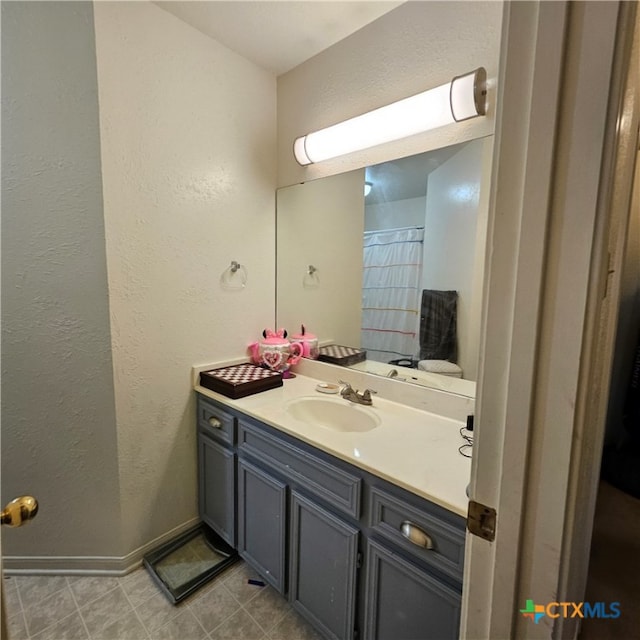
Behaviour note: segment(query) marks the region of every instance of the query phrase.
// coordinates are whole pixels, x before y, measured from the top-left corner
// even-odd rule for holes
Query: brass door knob
[[[15,527],[21,526],[35,517],[38,511],[38,502],[33,496],[21,496],[9,502],[0,514],[0,524]]]

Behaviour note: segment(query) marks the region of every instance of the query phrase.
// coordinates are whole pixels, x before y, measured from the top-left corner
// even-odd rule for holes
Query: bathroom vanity
[[[299,375],[280,388],[233,401],[196,385],[199,464],[199,506],[201,518],[239,552],[246,562],[280,593],[327,638],[381,640],[457,638],[460,614],[469,460],[459,454],[459,422],[376,398],[373,407],[359,407],[337,396],[327,397],[315,392],[316,380]]]

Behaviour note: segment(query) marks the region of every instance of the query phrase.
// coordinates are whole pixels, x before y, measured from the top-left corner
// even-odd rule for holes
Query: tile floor
[[[228,569],[177,606],[171,605],[142,567],[123,577],[27,576],[5,577],[4,584],[10,640],[296,640],[322,640],[320,636],[293,610],[286,600],[270,587],[261,587],[248,584],[247,579],[258,577],[241,561]]]

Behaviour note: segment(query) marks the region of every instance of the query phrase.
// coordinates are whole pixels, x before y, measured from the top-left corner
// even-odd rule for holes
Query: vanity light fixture
[[[294,155],[299,164],[307,165],[406,137],[453,123],[486,114],[486,70],[481,67],[471,72],[455,77],[450,82],[342,122],[297,138],[294,143]]]

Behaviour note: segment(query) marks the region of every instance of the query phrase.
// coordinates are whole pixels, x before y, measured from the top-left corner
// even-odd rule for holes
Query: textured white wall
[[[474,269],[476,265],[476,242],[483,171],[483,140],[475,140],[466,145],[445,163],[429,174],[427,188],[422,286],[427,289],[448,290],[458,290],[458,363],[463,370],[463,378],[475,380],[477,373],[478,345],[473,338],[481,319],[473,315],[474,299],[481,296],[481,292],[474,290]]]
[[[39,522],[46,523],[47,539],[35,525],[4,541],[10,553],[122,555],[195,515],[195,447],[193,395],[188,382],[190,365],[238,354],[274,317],[275,82],[273,77],[149,3],[95,3],[105,219],[101,221],[93,36],[89,4],[80,3],[3,3],[2,79],[4,97],[12,81],[25,93],[23,103],[5,97],[3,109],[3,457],[28,455],[23,474],[12,476],[7,462],[3,466],[3,495],[32,490],[45,499]],[[492,79],[496,73],[501,6],[492,2],[452,3],[409,3],[280,78],[278,93],[279,184],[289,184],[443,146],[493,130],[492,104],[488,117],[360,154],[305,171],[293,163],[291,146],[294,136],[421,90],[482,63]],[[250,281],[243,292],[224,292],[217,286],[220,274],[234,258],[247,266]],[[113,369],[112,379],[104,267],[104,237],[106,233]],[[22,32],[5,16],[44,10]],[[54,521],[48,505],[62,507],[69,519]],[[52,383],[34,390],[34,371]],[[119,506],[125,523],[122,541],[118,532]],[[15,46],[19,55],[7,57],[7,46]],[[17,214],[5,225],[12,203]],[[17,147],[7,145],[14,133]]]
[[[502,12],[502,3],[491,1],[456,2],[430,1],[406,3],[278,78],[278,186],[288,185],[442,147],[493,133],[495,109],[495,79],[497,75]],[[449,81],[455,76],[479,67],[486,67],[490,86],[487,116],[460,123],[305,168],[298,166],[292,154],[293,141],[299,136]]]
[[[277,305],[278,325],[286,327],[290,333],[297,333],[302,323],[322,340],[331,339],[342,345],[360,346],[364,209],[364,170],[357,170],[337,176],[280,189],[277,197],[278,217],[277,242],[278,247],[277,290]],[[309,264],[316,266],[319,285],[316,289],[303,286],[303,277]]]
[[[245,346],[274,320],[275,236],[274,232],[276,87],[274,77],[151,3],[95,3],[105,219],[124,543],[129,551],[196,515],[196,461],[194,400],[189,378],[191,365],[244,354]],[[249,281],[243,291],[224,291],[218,280],[233,259],[246,266]]]
[[[118,468],[103,216],[94,31],[91,2],[2,2],[2,479],[2,504],[19,495],[31,493],[40,501],[39,517],[28,527],[3,532],[3,553],[8,556],[78,556],[121,555]]]
[[[365,230],[369,231],[412,226],[424,226],[425,218],[425,197],[419,197],[375,204],[365,206]]]

